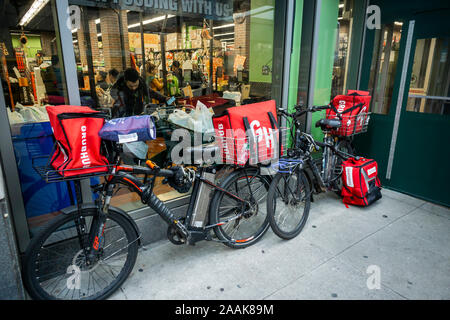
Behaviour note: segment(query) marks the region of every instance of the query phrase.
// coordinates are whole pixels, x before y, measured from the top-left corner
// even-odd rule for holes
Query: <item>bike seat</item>
[[[322,119],[318,121],[317,121],[315,125],[315,127],[321,127],[322,130],[326,130],[333,129],[341,127],[341,121],[338,119]]]

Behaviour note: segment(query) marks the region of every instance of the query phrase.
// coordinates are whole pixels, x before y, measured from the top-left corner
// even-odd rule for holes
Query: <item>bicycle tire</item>
[[[267,206],[270,226],[275,234],[282,239],[289,240],[297,236],[301,232],[305,225],[309,215],[311,199],[310,192],[310,186],[307,178],[303,170],[298,169],[293,172],[288,174],[284,173],[277,173],[271,183],[267,198]],[[301,216],[294,215],[299,212],[297,196],[304,204]],[[298,191],[300,181],[303,187],[304,195],[294,195]],[[294,200],[288,198],[291,194]]]
[[[36,236],[31,241],[25,253],[22,274],[25,287],[32,298],[38,300],[72,300],[68,298],[71,289],[66,278],[65,289],[63,280],[65,275],[69,275],[70,279],[74,274],[69,273],[69,267],[74,265],[83,260],[80,254],[82,249],[78,242],[80,250],[70,259],[72,253],[63,254],[69,250],[76,247],[77,238],[73,230],[77,211],[67,214],[62,214],[54,219]],[[119,234],[121,228],[126,238],[127,245],[119,244],[124,247],[117,252],[127,248],[125,263],[115,278],[113,269],[117,267],[104,262],[114,257],[109,253],[117,248],[112,247],[110,251],[104,251],[106,256],[104,260],[100,259],[87,271],[80,269],[79,278],[80,282],[87,280],[82,278],[89,272],[87,295],[82,293],[82,288],[73,288],[71,298],[79,300],[99,300],[107,298],[117,290],[130,274],[135,264],[138,252],[138,235],[132,224],[124,217],[110,209],[107,215],[106,225],[104,237],[105,241],[112,235]],[[98,268],[97,276],[102,272],[106,275],[112,274],[113,280],[110,284],[105,286],[102,290],[90,296],[91,270],[95,272]],[[53,261],[58,261],[67,255],[67,262],[62,261],[59,266],[57,263],[51,264],[49,260],[47,265],[39,260],[44,250],[51,251],[52,247],[58,257]],[[58,281],[53,279],[45,280],[52,273],[45,275],[40,274],[38,267],[42,264],[44,269],[54,270],[58,277],[64,277]],[[82,208],[81,216],[88,218],[97,214],[97,208]],[[52,281],[57,284],[50,293],[41,284]],[[61,294],[68,288],[64,297],[58,297],[52,294],[55,290]],[[92,276],[93,289],[95,290],[95,284],[100,285]],[[109,221],[115,222],[115,226],[108,226]],[[53,239],[53,243],[45,245],[48,240]],[[56,242],[57,235],[63,239]],[[78,289],[78,297],[73,298]],[[117,243],[120,239],[109,245]],[[104,249],[109,249],[105,245]],[[109,271],[105,268],[109,267]]]
[[[266,177],[259,174],[259,169],[255,168],[248,168],[246,169],[240,169],[233,172],[220,184],[221,188],[238,196],[247,201],[252,202],[256,211],[251,214],[247,217],[244,216],[225,224],[214,227],[213,229],[218,239],[227,246],[235,249],[244,248],[254,244],[261,239],[269,227],[269,222],[266,209],[265,216],[263,211],[266,204],[265,198],[270,184]],[[210,224],[216,224],[220,223],[225,219],[231,216],[241,214],[243,209],[240,203],[222,191],[218,190],[215,193],[211,202],[210,213]],[[250,227],[249,232],[236,232],[244,225]],[[222,210],[223,206],[232,208],[235,204],[235,209],[227,209],[228,217]],[[251,195],[258,192],[257,196],[265,196],[257,200]],[[231,233],[227,230],[231,228]]]

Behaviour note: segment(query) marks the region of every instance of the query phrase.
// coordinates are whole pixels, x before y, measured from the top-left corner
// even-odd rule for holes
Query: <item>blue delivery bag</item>
[[[140,116],[133,116],[121,118],[118,118],[106,121],[99,133],[99,135],[102,139],[124,143],[153,140],[156,138],[156,129],[153,117],[149,115],[144,115]]]

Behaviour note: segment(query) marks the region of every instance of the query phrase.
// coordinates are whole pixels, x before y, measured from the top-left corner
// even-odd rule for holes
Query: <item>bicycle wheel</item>
[[[245,202],[240,201],[232,197],[221,191],[216,192],[211,202],[210,217],[210,224],[217,224],[222,223],[221,225],[214,227],[214,231],[219,240],[231,248],[244,248],[253,244],[260,240],[269,227],[266,205],[267,192],[270,184],[267,178],[259,174],[259,170],[255,168],[249,168],[235,171],[228,176],[221,184],[221,188],[245,200]]]
[[[289,240],[297,236],[303,228],[307,220],[309,214],[311,198],[310,195],[310,188],[308,180],[303,170],[297,169],[290,174],[282,173],[277,173],[271,183],[267,198],[267,205],[270,224],[272,229],[276,235],[283,239]]]
[[[56,299],[68,300],[77,299],[104,299],[111,295],[126,279],[132,270],[135,263],[138,251],[138,235],[130,222],[124,217],[110,209],[105,226],[102,245],[98,256],[88,260],[80,243],[75,225],[76,213],[62,214],[54,219],[40,234],[33,238],[25,253],[23,272],[23,280],[28,292],[33,299],[43,300]],[[80,214],[87,221],[93,221],[91,217],[96,216],[97,208],[84,208]]]
[[[333,166],[332,170],[333,170],[332,174],[333,186],[334,192],[339,196],[341,196],[342,188],[343,186],[341,177],[342,175],[342,164],[343,160],[339,157],[337,155],[333,155],[334,159],[333,160]],[[349,140],[340,140],[336,146],[336,150],[341,151],[348,154],[353,154],[354,150]]]

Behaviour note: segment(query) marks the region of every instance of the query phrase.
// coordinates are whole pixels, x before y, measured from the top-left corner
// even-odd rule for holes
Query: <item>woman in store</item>
[[[147,77],[146,78],[146,83],[149,88],[157,92],[162,93],[163,93],[164,85],[163,81],[157,77],[157,68],[154,64],[150,63],[147,63],[146,66]],[[157,99],[152,99],[152,103],[158,103]]]

